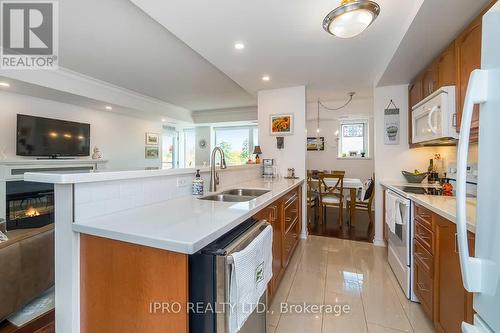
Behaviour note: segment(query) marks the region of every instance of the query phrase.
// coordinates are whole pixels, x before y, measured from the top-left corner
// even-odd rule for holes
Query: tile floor
[[[435,332],[430,321],[426,317],[419,305],[406,299],[387,262],[385,248],[376,247],[368,243],[314,236],[310,236],[307,241],[301,241],[292,259],[270,308],[268,319],[268,333],[317,333],[332,333],[336,332],[349,333],[388,333],[407,332],[416,333]],[[313,313],[301,313],[297,305],[305,304],[337,305],[337,308],[323,307],[323,312],[309,308]],[[287,304],[293,313],[280,312],[281,303]],[[348,305],[349,310],[339,315],[339,308]]]

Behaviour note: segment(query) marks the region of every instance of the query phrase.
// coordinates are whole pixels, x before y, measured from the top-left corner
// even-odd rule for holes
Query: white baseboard
[[[375,239],[374,238],[373,243],[374,246],[385,247],[387,246],[386,242],[382,239]]]

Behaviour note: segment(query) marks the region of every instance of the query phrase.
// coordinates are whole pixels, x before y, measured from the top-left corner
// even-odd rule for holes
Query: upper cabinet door
[[[462,111],[470,75],[472,71],[481,67],[481,49],[482,27],[482,16],[473,21],[471,25],[460,35],[456,41],[457,72],[457,130],[460,129],[462,115]],[[479,125],[479,107],[475,105],[471,130],[473,136]]]
[[[439,57],[437,60],[438,82],[438,87],[449,86],[456,85],[456,62],[455,51],[456,45],[455,47],[455,40]]]
[[[414,82],[410,84],[409,89],[409,106],[410,110],[419,102],[423,99],[423,91],[422,78],[418,77]]]
[[[422,81],[423,89],[423,96],[424,98],[428,96],[438,89],[438,67],[436,62],[433,62],[428,69],[424,72]]]

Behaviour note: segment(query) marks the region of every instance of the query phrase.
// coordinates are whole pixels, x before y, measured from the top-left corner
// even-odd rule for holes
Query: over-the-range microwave
[[[458,139],[455,96],[455,86],[445,86],[436,91],[412,107],[412,141],[415,144],[430,145],[453,143]]]

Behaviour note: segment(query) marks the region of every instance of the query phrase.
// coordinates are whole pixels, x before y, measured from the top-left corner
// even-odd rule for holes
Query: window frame
[[[230,130],[238,130],[247,129],[248,131],[248,154],[249,156],[253,155],[253,149],[255,145],[254,138],[254,131],[257,130],[258,132],[258,125],[240,125],[238,126],[221,126],[213,127],[212,130],[213,131],[214,147],[217,146],[217,132],[219,131]],[[231,164],[234,166],[241,165],[245,165],[246,161],[240,164]],[[257,141],[258,139],[258,134],[257,136]]]
[[[338,142],[337,159],[347,160],[352,159],[360,159],[362,160],[371,159],[370,144],[369,136],[370,130],[369,125],[370,127],[369,119],[365,118],[355,119],[343,120],[339,121],[338,128]],[[354,125],[356,124],[363,124],[363,150],[365,153],[365,157],[359,156],[354,157],[350,156],[342,157],[343,140],[344,136],[343,135],[343,125]]]

